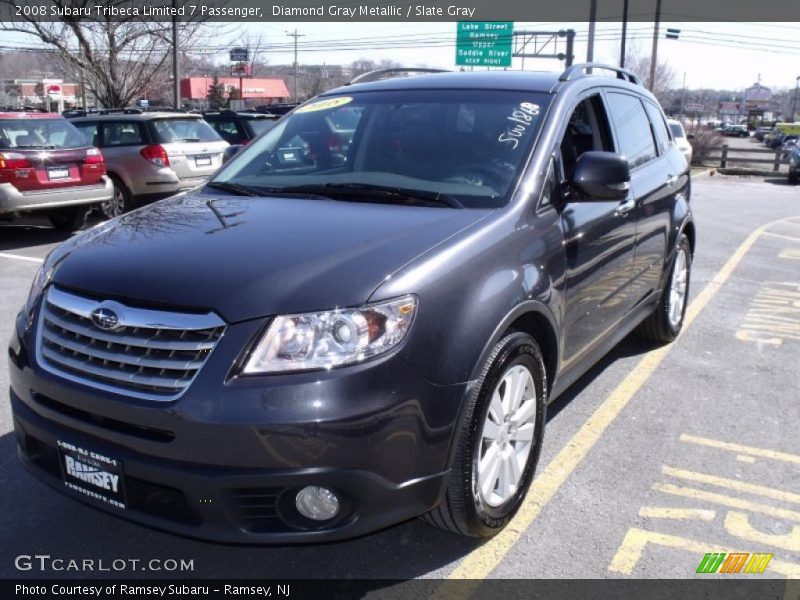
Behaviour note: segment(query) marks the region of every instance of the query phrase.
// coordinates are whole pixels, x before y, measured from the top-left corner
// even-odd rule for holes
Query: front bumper
[[[175,402],[147,402],[99,392],[81,384],[65,381],[38,368],[33,359],[31,331],[20,315],[10,349],[11,401],[19,455],[24,465],[40,479],[65,494],[117,516],[182,535],[229,543],[284,543],[337,540],[368,533],[427,512],[439,502],[447,473],[448,455],[466,385],[438,386],[423,381],[397,356],[329,372],[247,378],[227,377],[232,360],[263,325],[263,321],[232,324],[188,391]],[[60,440],[122,461],[128,508],[119,509],[65,487],[57,447]],[[301,517],[294,507],[295,493],[308,484],[332,488],[341,499],[342,510],[331,522],[315,523]]]
[[[31,210],[43,210],[78,205],[97,203],[110,200],[113,196],[113,184],[107,176],[103,176],[103,183],[96,185],[78,186],[48,190],[38,190],[22,192],[9,183],[0,184],[0,214]]]

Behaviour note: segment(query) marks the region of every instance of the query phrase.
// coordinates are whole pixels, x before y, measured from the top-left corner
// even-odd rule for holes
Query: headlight
[[[308,370],[326,369],[359,362],[385,353],[400,344],[408,333],[416,311],[417,299],[410,295],[395,300],[368,305],[357,309],[339,309],[331,311],[282,316],[275,318],[252,352],[243,369],[244,374],[269,373]]]
[[[38,297],[48,282],[48,274],[43,265],[37,271],[32,283],[24,309],[24,315],[29,316]]]

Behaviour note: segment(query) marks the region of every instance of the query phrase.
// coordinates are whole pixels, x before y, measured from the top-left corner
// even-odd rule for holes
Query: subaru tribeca
[[[656,101],[633,74],[613,69],[615,77],[585,76],[585,64],[555,75],[514,72],[440,73],[370,81],[329,91],[299,107],[233,157],[205,186],[116,218],[63,243],[48,256],[17,319],[10,350],[11,398],[20,459],[32,473],[66,495],[130,520],[186,535],[227,542],[284,543],[343,539],[422,515],[432,524],[466,536],[491,537],[506,525],[526,495],[541,450],[547,405],[633,329],[660,343],[675,339],[683,323],[695,235],[689,204],[689,171]],[[353,122],[352,141],[343,144],[328,124],[344,109]]]

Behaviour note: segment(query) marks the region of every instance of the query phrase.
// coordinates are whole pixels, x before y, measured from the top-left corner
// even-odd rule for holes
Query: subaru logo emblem
[[[114,311],[108,308],[100,307],[92,311],[91,318],[94,325],[103,330],[112,330],[118,327],[119,323],[119,317]]]

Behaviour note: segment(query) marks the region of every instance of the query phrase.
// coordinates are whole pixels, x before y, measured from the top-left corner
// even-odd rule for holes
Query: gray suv
[[[222,154],[229,144],[199,115],[180,112],[143,112],[124,109],[117,113],[71,119],[72,124],[83,132],[89,142],[102,150],[108,174],[114,185],[114,198],[102,204],[103,213],[108,217],[113,217],[128,211],[145,202],[166,197],[201,184],[222,165]]]
[[[438,527],[467,536],[490,537],[504,528],[526,497],[542,446],[548,405],[634,329],[657,344],[675,340],[683,325],[696,234],[690,207],[690,170],[673,139],[660,106],[632,73],[612,69],[616,77],[584,76],[585,64],[559,74],[501,71],[432,74],[359,83],[332,90],[301,105],[241,150],[205,186],[116,218],[67,241],[48,255],[14,326],[9,351],[11,404],[19,454],[27,469],[62,493],[123,518],[185,535],[227,542],[285,543],[333,540],[356,536],[420,515]],[[346,133],[332,134],[330,123],[347,121]]]

